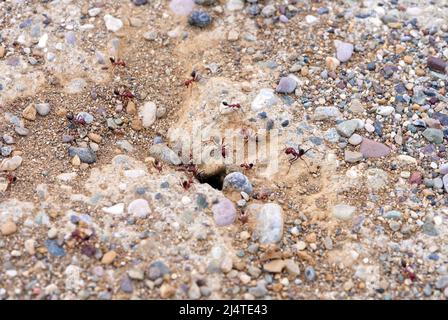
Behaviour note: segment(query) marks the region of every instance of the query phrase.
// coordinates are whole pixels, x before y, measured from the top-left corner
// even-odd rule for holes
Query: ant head
[[[221,103],[225,106],[228,106],[228,103],[225,101],[224,101]]]
[[[74,116],[72,112],[68,112],[66,115],[66,118],[69,120],[73,120],[74,118]]]
[[[196,78],[197,74],[196,70],[193,70],[190,75],[191,75],[192,78]]]
[[[112,57],[109,58],[111,63],[115,63],[115,59]]]

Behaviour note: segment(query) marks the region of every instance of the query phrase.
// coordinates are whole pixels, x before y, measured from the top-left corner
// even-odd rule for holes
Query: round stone
[[[224,179],[223,186],[223,190],[230,190],[243,191],[247,193],[248,194],[252,194],[253,190],[252,184],[251,184],[249,180],[245,175],[240,172],[235,172],[228,174]]]
[[[279,82],[278,86],[276,88],[276,92],[279,93],[284,93],[286,94],[294,92],[297,86],[297,81],[291,77],[282,77]]]
[[[353,134],[349,139],[348,142],[353,145],[359,145],[362,141],[363,137],[357,134]]]
[[[210,25],[212,21],[211,17],[207,12],[203,11],[193,11],[190,15],[188,19],[189,24],[197,27],[204,28]]]
[[[217,204],[213,205],[211,209],[213,214],[214,219],[217,225],[220,226],[224,226],[232,224],[235,221],[236,217],[236,210],[234,205],[233,202],[226,198],[222,198]]]
[[[49,103],[40,103],[35,105],[37,112],[39,115],[44,116],[48,115],[50,112],[50,107]]]
[[[8,221],[1,225],[0,230],[2,235],[7,236],[14,234],[17,230],[17,228],[16,224],[12,221]]]
[[[102,258],[101,263],[107,265],[111,264],[115,259],[117,257],[117,253],[114,251],[108,251],[108,252],[104,254]]]
[[[13,171],[17,169],[22,163],[22,161],[23,161],[21,156],[13,156],[13,157],[8,159],[4,159],[0,164],[0,171]]]
[[[252,110],[256,112],[260,111],[265,108],[271,107],[277,104],[279,101],[277,97],[272,89],[264,88],[260,90],[260,91],[252,102],[251,107]]]
[[[347,62],[351,57],[353,53],[354,47],[352,44],[336,40],[335,43],[336,51],[336,55],[337,59],[341,62]]]
[[[253,227],[255,236],[259,241],[259,242],[264,244],[273,243],[277,243],[282,239],[283,235],[283,229],[284,225],[283,214],[282,208],[277,204],[273,203],[269,203],[264,205],[252,205],[248,207],[247,212],[248,213],[250,222]]]
[[[149,205],[147,200],[143,199],[136,199],[129,204],[128,209],[128,213],[132,215],[136,218],[146,218],[151,212]]]
[[[337,205],[336,205],[332,208],[332,212],[334,217],[340,220],[350,220],[353,216],[356,210],[356,208],[352,206],[345,204],[339,204]]]

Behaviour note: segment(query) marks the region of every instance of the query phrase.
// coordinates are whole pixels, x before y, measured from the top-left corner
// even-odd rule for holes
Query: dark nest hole
[[[223,186],[224,179],[226,175],[226,171],[225,168],[223,168],[210,174],[202,173],[198,175],[197,179],[198,179],[200,183],[204,184],[205,183],[209,184],[212,188],[219,190],[222,190]]]

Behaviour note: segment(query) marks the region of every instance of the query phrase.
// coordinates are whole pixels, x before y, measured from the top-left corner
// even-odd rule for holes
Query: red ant
[[[401,261],[402,269],[402,273],[405,277],[406,275],[413,283],[416,279],[416,275],[408,264],[403,260]]]
[[[285,154],[288,155],[293,155],[293,157],[288,160],[290,164],[287,174],[289,171],[293,163],[299,159],[302,159],[305,163],[308,168],[310,168],[309,167],[305,160],[301,158],[305,155],[305,154],[313,148],[310,148],[306,150],[302,149],[299,145],[298,150],[298,151],[294,148],[293,147],[289,147],[285,149]]]
[[[162,171],[162,163],[158,160],[156,158],[153,164],[154,168],[156,168],[160,174]]]
[[[221,143],[221,154],[223,158],[226,158],[227,153],[226,146],[225,144],[224,146],[224,142],[225,138],[222,138]]]
[[[238,103],[234,104],[230,104],[224,101],[222,103],[223,105],[228,107],[229,108],[237,109],[241,109],[241,105]]]
[[[194,182],[193,180],[193,176],[192,176],[188,179],[190,180],[184,180],[181,184],[181,185],[185,190],[189,190],[189,189]]]
[[[240,133],[246,143],[249,140],[255,139],[256,142],[258,142],[258,135],[250,128],[245,127],[241,129]]]
[[[114,68],[117,66],[126,67],[126,63],[121,59],[114,60],[116,59],[112,57],[109,57],[110,61]]]
[[[183,165],[183,168],[179,169],[179,171],[185,171],[189,173],[192,173],[195,178],[199,178],[199,177],[202,172],[201,170],[200,172],[195,164],[186,164],[188,165]]]
[[[135,96],[129,89],[122,90],[124,91],[120,93],[118,89],[114,89],[114,94],[118,96],[119,96],[123,103],[127,102],[132,99],[136,97]]]
[[[200,77],[199,73],[194,70],[193,70],[190,75],[191,75],[191,79],[186,80],[184,83],[185,86],[188,87],[194,83],[192,82],[197,82],[199,81],[199,77]]]
[[[6,178],[8,182],[8,184],[5,191],[9,189],[13,183],[17,181],[17,177],[12,174],[13,173],[8,173],[6,176]]]
[[[240,213],[240,214],[238,218],[241,222],[243,224],[247,223],[249,219],[248,213],[247,215],[243,210]]]
[[[245,169],[245,170],[249,170],[253,168],[254,164],[252,163],[246,164],[248,163],[244,163],[239,166]]]
[[[87,123],[82,115],[80,115],[78,114],[75,118],[73,114],[74,113],[68,112],[66,116],[66,117],[72,126],[72,127],[76,127],[79,125],[85,126]]]

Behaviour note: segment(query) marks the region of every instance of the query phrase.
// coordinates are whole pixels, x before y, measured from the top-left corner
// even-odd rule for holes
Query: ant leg
[[[305,159],[301,158],[300,158],[305,164],[307,167],[309,171],[310,169],[310,168]]]
[[[288,161],[292,164],[299,159],[299,155],[294,155],[293,158],[292,158]]]
[[[289,167],[287,171],[287,175],[288,175],[290,170],[292,166],[292,162],[291,161]]]
[[[290,170],[292,166],[292,165],[299,157],[296,155],[294,155],[293,158],[292,158],[288,160],[290,164],[288,169],[287,173],[288,175]]]

